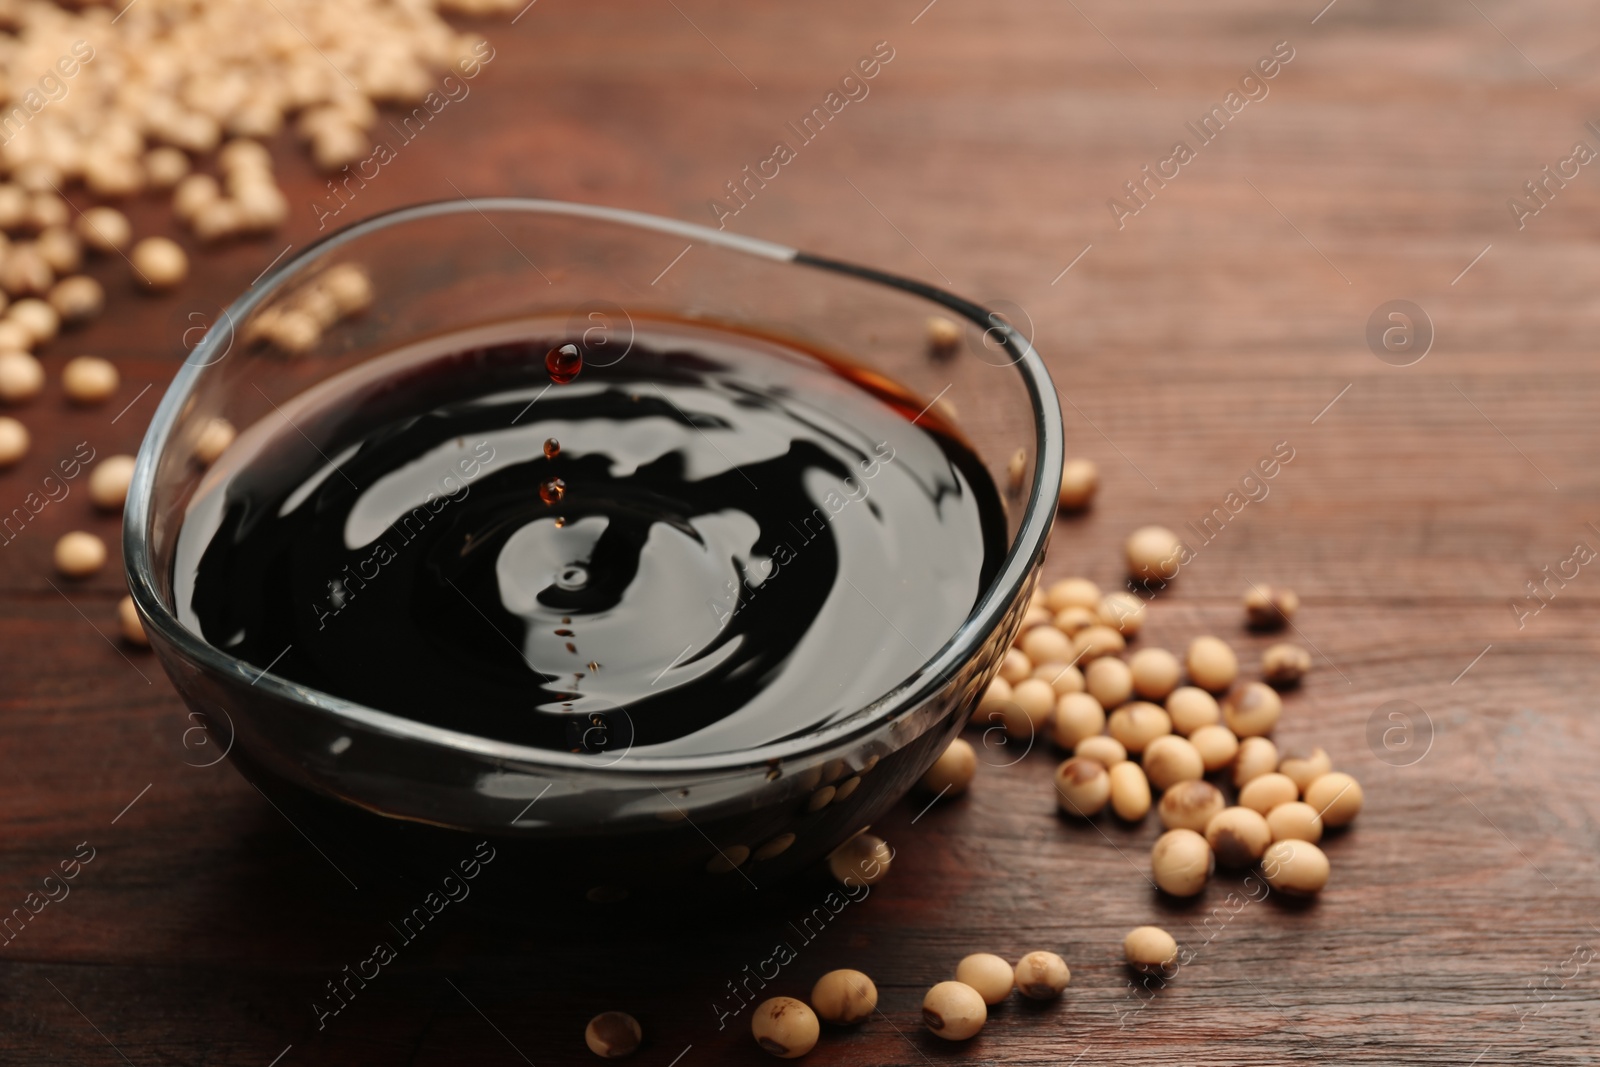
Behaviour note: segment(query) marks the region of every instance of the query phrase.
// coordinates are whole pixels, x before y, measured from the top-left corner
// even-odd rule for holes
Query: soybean
[[[1340,772],[1333,772],[1321,775],[1312,781],[1305,791],[1305,801],[1318,811],[1325,826],[1335,828],[1347,825],[1358,815],[1363,803],[1363,794],[1359,783],[1350,775]]]
[[[965,792],[976,774],[977,759],[973,745],[959,737],[953,740],[920,780],[920,784],[923,789],[941,796],[955,796]]]
[[[110,398],[119,389],[120,377],[114,365],[103,358],[85,355],[72,358],[62,368],[61,377],[63,389],[69,400],[77,404],[90,405],[101,403]]]
[[[1110,735],[1132,753],[1140,753],[1154,739],[1171,733],[1171,719],[1165,710],[1159,706],[1151,703],[1135,701],[1117,708],[1108,718],[1108,728]]]
[[[1014,968],[1004,959],[996,955],[987,953],[978,953],[965,956],[958,965],[955,976],[956,980],[975,989],[983,999],[986,1005],[991,1006],[1005,1000],[1011,993],[1015,978]]]
[[[1060,698],[1056,706],[1053,722],[1053,737],[1056,743],[1066,749],[1072,749],[1085,739],[1101,734],[1106,724],[1106,714],[1100,703],[1087,693],[1070,693]]]
[[[1235,735],[1223,725],[1211,724],[1200,728],[1190,735],[1189,740],[1201,757],[1205,771],[1214,772],[1222,769],[1230,764],[1235,758],[1239,748],[1239,742]]]
[[[585,1031],[585,1041],[591,1051],[600,1058],[621,1058],[632,1054],[641,1045],[642,1031],[637,1021],[629,1014],[616,1011],[609,1011],[596,1016],[589,1021]]]
[[[1308,755],[1285,755],[1281,759],[1277,770],[1293,780],[1303,795],[1315,779],[1331,771],[1331,759],[1321,747],[1317,747]]]
[[[1140,972],[1151,973],[1166,969],[1176,962],[1178,952],[1176,940],[1163,929],[1152,926],[1142,926],[1134,929],[1125,936],[1123,945],[1126,959],[1129,965]]]
[[[762,1049],[779,1058],[798,1058],[809,1052],[816,1045],[820,1032],[820,1026],[816,1015],[804,1002],[789,997],[775,997],[762,1002],[755,1010],[752,1017],[752,1034]]]
[[[1082,738],[1074,748],[1074,756],[1095,761],[1108,768],[1127,761],[1129,756],[1123,745],[1112,737],[1101,735]]]
[[[124,638],[130,643],[147,648],[150,642],[131,596],[124,596],[118,604],[119,625]]]
[[[1203,689],[1193,686],[1182,686],[1172,691],[1166,700],[1165,706],[1171,718],[1175,732],[1188,736],[1202,727],[1220,722],[1221,716],[1220,706],[1214,697]]]
[[[1196,686],[1214,693],[1225,691],[1231,686],[1237,676],[1238,668],[1237,657],[1227,644],[1214,636],[1202,636],[1194,639],[1189,645],[1186,657],[1186,664],[1190,677]]]
[[[1097,614],[1102,623],[1127,637],[1135,636],[1141,629],[1146,616],[1147,609],[1144,601],[1127,592],[1113,592],[1103,597],[1097,608]]]
[[[1253,585],[1244,595],[1243,601],[1248,623],[1251,627],[1259,629],[1280,629],[1291,621],[1299,606],[1299,599],[1293,590],[1283,587]]]
[[[1275,842],[1269,846],[1261,861],[1262,869],[1267,881],[1273,888],[1290,895],[1309,895],[1320,891],[1329,880],[1330,866],[1327,857],[1317,845],[1304,841],[1287,840]]]
[[[1278,723],[1282,709],[1282,701],[1275,690],[1261,682],[1251,682],[1231,692],[1222,707],[1224,720],[1230,729],[1239,737],[1262,736],[1270,733]]]
[[[1311,668],[1311,657],[1308,651],[1296,645],[1288,643],[1280,643],[1270,646],[1263,654],[1261,668],[1264,679],[1270,684],[1283,688],[1291,687],[1299,682]]]
[[[1098,486],[1098,473],[1096,465],[1089,459],[1074,458],[1064,461],[1058,500],[1059,508],[1068,511],[1080,511],[1086,509],[1091,502]]]
[[[1096,760],[1076,756],[1059,764],[1055,774],[1055,785],[1059,806],[1067,813],[1087,818],[1099,813],[1106,805],[1110,797],[1110,780],[1105,766]]]
[[[925,1024],[937,1036],[952,1041],[969,1039],[981,1030],[987,1019],[987,1007],[982,996],[970,986],[958,981],[944,981],[933,986],[925,996],[922,1006],[922,1013]]]
[[[1073,662],[1072,640],[1054,626],[1044,625],[1035,627],[1024,635],[1020,648],[1032,663],[1051,662]]]
[[[90,498],[96,507],[106,510],[116,510],[123,507],[135,467],[134,457],[127,455],[114,455],[102,460],[91,473],[88,484]]]
[[[1159,526],[1147,526],[1134,530],[1125,543],[1124,549],[1129,577],[1144,581],[1165,581],[1175,577],[1181,563],[1182,544],[1172,530]]]
[[[25,426],[17,420],[8,416],[0,416],[0,470],[17,464],[27,453],[31,442],[31,438]]]
[[[83,578],[92,575],[103,567],[107,558],[107,550],[103,541],[95,535],[81,531],[73,531],[62,536],[54,547],[54,561],[59,573],[72,578]]]
[[[1176,735],[1169,734],[1153,738],[1144,749],[1142,760],[1143,768],[1150,781],[1157,789],[1166,790],[1180,782],[1201,779],[1205,769],[1202,757],[1194,745],[1188,740]]]
[[[1179,782],[1164,794],[1158,806],[1158,816],[1166,829],[1187,829],[1198,833],[1203,832],[1213,817],[1222,811],[1226,805],[1222,793],[1214,785],[1201,779]]]
[[[1283,774],[1272,772],[1253,778],[1239,790],[1238,798],[1239,804],[1265,815],[1280,804],[1288,803],[1299,799],[1299,792],[1293,781]]]
[[[811,995],[811,1005],[821,1020],[838,1025],[851,1025],[862,1021],[871,1016],[878,1002],[878,991],[872,980],[862,972],[850,969],[837,969],[824,974],[814,985]]]
[[[1242,787],[1255,778],[1275,771],[1279,761],[1278,749],[1271,740],[1263,737],[1252,737],[1241,740],[1234,762],[1233,781],[1236,787]]]
[[[1149,781],[1144,770],[1138,764],[1125,760],[1110,767],[1108,773],[1110,789],[1110,803],[1117,816],[1123,820],[1132,822],[1141,820],[1147,815],[1152,805],[1152,795]]]
[[[1235,868],[1249,867],[1260,859],[1274,838],[1268,820],[1258,812],[1242,806],[1227,807],[1212,817],[1205,827],[1204,834],[1220,866]]]
[[[1133,678],[1129,665],[1120,660],[1107,657],[1092,661],[1083,672],[1086,691],[1106,709],[1113,709],[1127,702],[1133,693]]]
[[[1214,867],[1214,859],[1206,839],[1196,831],[1181,828],[1167,831],[1156,842],[1152,849],[1151,862],[1153,880],[1164,891],[1174,896],[1186,897],[1195,895],[1203,889]]]
[[[1323,831],[1323,822],[1316,808],[1302,801],[1291,801],[1279,805],[1267,813],[1265,820],[1275,841],[1288,840],[1300,840],[1316,844],[1321,838]]]
[[[1032,676],[1048,682],[1059,697],[1083,692],[1085,688],[1084,676],[1076,666],[1064,663],[1044,663],[1035,666]]]
[[[1156,701],[1166,700],[1175,690],[1182,675],[1182,667],[1176,656],[1162,648],[1143,648],[1133,654],[1128,661],[1133,691],[1147,700]]]
[[[1061,994],[1070,983],[1070,970],[1064,960],[1056,953],[1040,950],[1027,953],[1017,964],[1014,973],[1014,982],[1019,992],[1030,999],[1041,1000],[1051,999]]]
[[[1046,589],[1046,605],[1052,612],[1058,612],[1068,607],[1080,607],[1092,610],[1096,609],[1102,596],[1100,589],[1095,583],[1083,578],[1066,578],[1053,583]]]

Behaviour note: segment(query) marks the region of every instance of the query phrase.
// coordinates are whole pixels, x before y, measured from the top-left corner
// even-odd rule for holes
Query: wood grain
[[[1134,525],[1198,520],[1279,440],[1297,450],[1265,499],[1238,514],[1154,606],[1144,643],[1177,647],[1201,631],[1227,636],[1250,666],[1268,639],[1242,631],[1237,599],[1248,582],[1290,582],[1303,596],[1302,637],[1318,651],[1313,676],[1286,704],[1284,746],[1319,744],[1364,783],[1368,806],[1353,828],[1328,840],[1334,880],[1310,906],[1237,901],[1243,880],[1222,875],[1192,904],[1161,899],[1143,877],[1157,825],[1071,824],[1053,814],[1050,746],[989,750],[970,796],[927,809],[913,797],[877,828],[898,850],[892,875],[806,940],[794,928],[827,894],[823,881],[759,889],[735,911],[662,913],[639,901],[507,918],[448,911],[320,1030],[311,1004],[413,904],[356,889],[257,793],[184,732],[192,724],[153,660],[115,638],[120,568],[68,585],[49,570],[51,545],[74,527],[116,538],[117,521],[91,512],[81,483],[0,551],[0,910],[19,906],[84,841],[95,859],[0,952],[0,1062],[37,1064],[584,1063],[583,1022],[602,1009],[633,1011],[648,1034],[638,1064],[761,1062],[743,1013],[718,1026],[729,988],[787,939],[797,951],[769,992],[803,996],[827,968],[857,966],[878,981],[883,1012],[853,1031],[828,1031],[808,1061],[821,1064],[1313,1063],[1578,1065],[1600,1062],[1600,872],[1599,577],[1586,568],[1520,629],[1510,603],[1580,540],[1600,548],[1600,372],[1594,367],[1597,176],[1586,169],[1519,231],[1505,200],[1594,132],[1600,20],[1581,3],[1317,3],[965,3],[756,7],[719,0],[591,5],[544,0],[513,25],[478,23],[498,52],[472,91],[368,186],[338,221],[452,193],[558,196],[711,221],[708,202],[881,40],[896,50],[873,86],[730,222],[731,229],[941,282],[964,294],[1020,307],[1065,396],[1070,450],[1099,462],[1105,486],[1091,514],[1058,525],[1048,571],[1118,582],[1118,544]],[[55,384],[23,414],[36,438],[30,459],[0,476],[0,503],[9,509],[82,440],[102,455],[133,450],[195,324],[207,322],[284,248],[313,240],[322,182],[285,142],[276,155],[296,212],[283,235],[196,255],[195,280],[171,298],[136,296],[119,261],[95,268],[112,294],[106,317],[48,347],[50,373],[79,349],[114,356],[125,384],[105,409],[67,409]],[[951,1047],[920,1027],[920,995],[972,950],[1015,956],[1039,946],[1063,953],[1074,976],[1059,1004],[1005,1004],[975,1041]],[[1281,40],[1296,54],[1257,100],[1120,231],[1105,204]],[[1363,337],[1372,309],[1396,297],[1421,303],[1438,333],[1424,361],[1399,369],[1376,360]],[[1118,961],[1121,935],[1145,921],[1168,926],[1193,957],[1163,989],[1141,989]],[[1368,718],[1397,698],[1422,708],[1432,745],[1414,766],[1389,766],[1368,743]],[[162,207],[132,208],[140,233],[166,229]],[[980,387],[952,396],[959,410],[982,407]]]

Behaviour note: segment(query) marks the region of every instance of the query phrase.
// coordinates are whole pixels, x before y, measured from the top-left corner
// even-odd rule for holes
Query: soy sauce
[[[186,514],[172,576],[184,622],[214,645],[274,675],[383,711],[478,736],[566,752],[695,755],[738,751],[811,732],[856,712],[909,678],[956,632],[999,567],[1007,541],[999,493],[976,454],[943,420],[894,383],[769,339],[677,322],[640,329],[625,357],[597,366],[552,321],[534,320],[418,344],[340,375],[262,417],[211,470]]]

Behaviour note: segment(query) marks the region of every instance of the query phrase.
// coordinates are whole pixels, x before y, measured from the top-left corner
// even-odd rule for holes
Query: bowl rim
[[[188,629],[164,603],[150,550],[155,467],[204,368],[225,355],[234,331],[211,329],[194,348],[165,391],[138,450],[123,522],[123,547],[131,595],[146,625],[187,661],[291,703],[379,733],[443,747],[518,766],[564,773],[592,771],[614,778],[622,775],[740,771],[830,752],[916,709],[953,678],[1004,619],[1046,548],[1055,515],[1064,450],[1064,428],[1053,380],[1030,340],[991,310],[924,282],[738,234],[629,209],[549,199],[507,197],[463,198],[407,206],[372,216],[326,235],[264,273],[223,311],[225,322],[240,322],[310,264],[371,233],[410,222],[456,214],[507,212],[569,216],[676,235],[777,262],[848,275],[920,296],[959,315],[998,338],[1021,375],[1031,403],[1038,449],[1029,494],[1019,527],[997,572],[965,619],[939,649],[896,686],[835,723],[801,737],[746,750],[704,755],[651,756],[624,751],[625,758],[604,762],[609,753],[579,755],[499,741],[420,722],[304,686],[227,654]]]

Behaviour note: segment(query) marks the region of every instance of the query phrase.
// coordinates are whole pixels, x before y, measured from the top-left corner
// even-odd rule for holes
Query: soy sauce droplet
[[[559,441],[554,438],[548,438],[544,443],[543,448],[543,452],[546,458],[552,459],[560,454],[561,448]]]
[[[558,477],[551,477],[541,483],[539,491],[541,500],[548,505],[552,505],[563,499],[566,487],[564,480]]]
[[[570,343],[548,350],[545,363],[550,379],[556,384],[567,384],[576,378],[581,371],[583,365],[581,352],[576,345]]]

